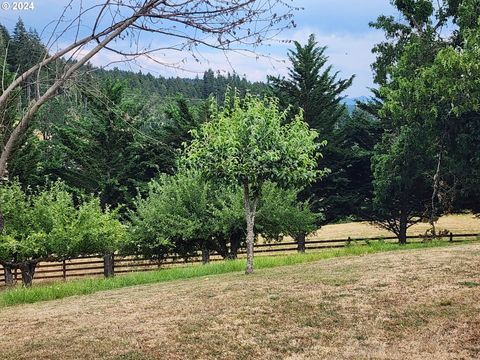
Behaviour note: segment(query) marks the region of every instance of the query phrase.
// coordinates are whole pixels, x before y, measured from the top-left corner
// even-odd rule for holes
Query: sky
[[[313,32],[320,46],[327,46],[326,54],[334,70],[339,72],[339,77],[346,78],[355,74],[353,86],[343,95],[351,97],[369,96],[369,88],[373,87],[371,64],[376,57],[371,52],[372,47],[383,39],[382,32],[369,28],[368,23],[381,14],[396,15],[389,0],[293,0],[294,5],[304,9],[295,13],[296,28],[282,32],[280,38],[286,40],[294,40],[304,43]],[[258,50],[265,56],[258,57],[243,53],[224,53],[209,49],[202,49],[199,63],[189,56],[182,57],[183,62],[181,66],[184,70],[163,66],[158,62],[173,63],[178,61],[178,54],[166,52],[155,54],[156,62],[145,58],[125,64],[116,63],[109,65],[155,75],[188,77],[201,76],[204,70],[211,68],[222,73],[235,72],[253,81],[265,81],[268,75],[284,76],[288,70],[287,52],[293,44],[275,42]],[[0,22],[11,30],[20,16],[28,28],[36,28],[43,40],[47,41],[52,31],[51,22],[58,18],[67,1],[63,0],[31,0],[34,6],[33,10],[14,11],[13,9],[0,9]],[[103,66],[119,60],[119,56],[104,50],[90,61],[96,66]],[[161,43],[167,41],[158,35],[148,35],[141,40],[148,44]],[[59,49],[70,41],[74,34],[65,34],[56,45]],[[82,26],[87,31],[92,26],[87,17]],[[76,7],[81,2],[74,2],[71,12],[78,11]],[[11,4],[14,0],[5,0]]]

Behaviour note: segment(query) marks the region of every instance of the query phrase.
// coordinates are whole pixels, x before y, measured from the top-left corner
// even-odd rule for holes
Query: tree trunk
[[[240,246],[241,239],[239,238],[241,237],[236,234],[235,234],[231,237],[230,242],[230,248],[229,259],[236,259],[238,254],[238,250]]]
[[[37,264],[34,262],[28,262],[21,265],[20,268],[22,276],[23,287],[24,286],[29,288],[32,284],[36,266]]]
[[[295,235],[295,240],[297,243],[297,248],[298,252],[303,253],[305,252],[305,248],[306,234],[304,233],[299,233]]]
[[[247,259],[246,270],[246,274],[250,274],[253,273],[254,247],[254,227],[256,208],[257,199],[251,197],[250,192],[249,185],[244,183],[244,204],[245,212],[247,227],[247,232],[246,243],[247,247],[246,251]]]
[[[203,244],[202,249],[202,262],[203,264],[207,264],[209,263],[210,253],[209,249],[207,248],[206,244]]]
[[[106,278],[115,276],[114,275],[114,255],[112,254],[108,254],[104,255],[104,277]]]
[[[4,277],[5,285],[8,286],[13,286],[14,284],[14,278],[12,270],[12,267],[7,265],[3,265],[4,271]]]
[[[403,245],[406,244],[407,240],[407,216],[403,213],[401,213],[400,217],[399,232],[398,234],[399,244]]]
[[[438,157],[437,166],[435,174],[433,178],[433,189],[431,199],[431,210],[429,222],[432,228],[432,233],[433,237],[436,237],[436,229],[435,225],[436,217],[436,199],[438,196],[439,189],[440,185],[440,176],[442,157],[442,152],[438,152]]]
[[[217,245],[216,243],[215,249],[220,256],[222,256],[223,259],[228,259],[230,258],[230,254],[228,249],[227,242],[222,240],[217,240]]]

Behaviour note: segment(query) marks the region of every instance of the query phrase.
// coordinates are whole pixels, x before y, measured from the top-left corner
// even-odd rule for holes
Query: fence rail
[[[56,262],[45,262],[37,264],[34,281],[47,281],[72,278],[105,276],[107,269],[107,264],[104,258],[96,256],[87,256],[78,258]],[[254,253],[265,257],[269,254],[289,254],[303,250],[309,251],[344,247],[351,243],[362,245],[377,241],[393,242],[397,241],[397,237],[358,238],[315,240],[305,241],[304,245],[294,242],[280,242],[260,244],[255,245]],[[163,261],[154,261],[140,257],[115,255],[109,269],[116,274],[122,274],[132,272],[156,270],[156,269],[202,262],[202,253],[186,261],[175,256],[169,256]],[[451,233],[440,238],[452,242],[479,239],[480,234],[455,234]],[[218,253],[210,253],[209,261],[218,261],[223,259]],[[418,236],[407,236],[407,239],[417,242],[424,241],[426,237]],[[0,268],[0,286],[4,285],[5,280],[4,269]],[[20,271],[14,271],[13,276],[16,281],[21,281]],[[238,258],[245,257],[245,250],[238,251]]]

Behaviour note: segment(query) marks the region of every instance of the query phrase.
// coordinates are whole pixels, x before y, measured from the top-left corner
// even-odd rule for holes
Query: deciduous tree
[[[242,188],[247,232],[247,262],[246,273],[253,273],[253,256],[255,219],[263,185],[267,182],[272,182],[282,188],[301,186],[315,180],[322,173],[317,170],[318,145],[315,141],[318,135],[315,131],[311,130],[303,120],[303,116],[301,112],[289,123],[284,125],[288,111],[280,111],[277,100],[256,98],[248,94],[242,100],[237,94],[227,96],[223,107],[212,101],[211,120],[203,124],[198,131],[193,132],[193,140],[186,149],[184,159],[189,165],[199,169],[210,178],[237,185]]]

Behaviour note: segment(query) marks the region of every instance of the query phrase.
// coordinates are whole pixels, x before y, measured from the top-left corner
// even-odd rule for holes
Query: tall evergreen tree
[[[137,109],[131,107],[130,98],[135,97],[140,104],[140,96],[127,92],[123,82],[116,80],[106,80],[96,86],[94,81],[90,81],[90,87],[82,92],[78,102],[59,97],[38,114],[37,120],[34,124],[38,130],[16,151],[16,155],[10,165],[12,175],[20,178],[24,185],[44,185],[46,178],[61,179],[73,190],[85,193],[93,193],[99,196],[102,206],[116,206],[122,204],[130,204],[144,178],[148,181],[159,172],[154,153],[149,153],[149,163],[144,162],[143,152],[152,147],[148,143],[153,140],[157,146],[159,142],[152,133],[145,135],[142,128],[145,119],[136,119],[135,114]],[[43,121],[43,117],[48,117],[48,121]]]
[[[288,56],[291,63],[287,78],[269,77],[269,82],[274,93],[282,102],[284,106],[293,105],[298,108],[302,108],[304,112],[304,119],[310,127],[318,131],[322,139],[329,139],[336,125],[344,112],[344,108],[341,104],[342,94],[351,86],[354,76],[347,79],[338,79],[338,72],[332,72],[332,65],[327,65],[328,58],[325,54],[327,47],[319,47],[313,34],[309,38],[307,44],[303,45],[298,42],[294,42],[295,50],[290,50]]]
[[[353,82],[354,76],[347,79],[339,79],[338,72],[334,72],[332,65],[328,65],[328,58],[325,54],[326,47],[319,47],[313,34],[309,36],[308,42],[304,45],[294,42],[295,48],[288,53],[291,64],[287,78],[269,77],[269,83],[273,92],[285,107],[292,105],[294,110],[302,107],[304,120],[319,133],[319,140],[327,140],[327,145],[322,152],[325,158],[320,160],[318,168],[328,168],[332,172],[322,180],[315,182],[300,194],[301,200],[312,199],[315,210],[323,212],[324,216],[323,222],[331,222],[345,217],[351,214],[352,207],[342,208],[337,201],[344,202],[338,192],[338,186],[342,183],[348,183],[350,179],[345,179],[346,174],[339,160],[341,150],[336,146],[342,146],[338,131],[340,124],[348,115],[346,108],[341,103],[344,91],[348,89]],[[298,241],[304,241],[304,234],[299,234]]]
[[[46,52],[46,50],[41,41],[36,30],[31,30],[27,31],[23,22],[20,18],[13,29],[13,35],[10,40],[8,50],[7,61],[9,65],[10,71],[17,74],[21,74],[36,64]],[[27,101],[36,97],[37,95],[37,90],[33,83],[33,76],[28,78],[24,87],[26,100]]]
[[[323,199],[321,204],[326,216],[325,222],[332,222],[349,218],[355,220],[365,220],[369,218],[370,211],[373,194],[371,160],[375,147],[380,140],[383,132],[382,125],[378,119],[361,109],[355,108],[351,114],[345,116],[335,130],[331,146],[331,159],[326,159],[333,166],[332,181],[326,179],[323,190],[328,196]]]

